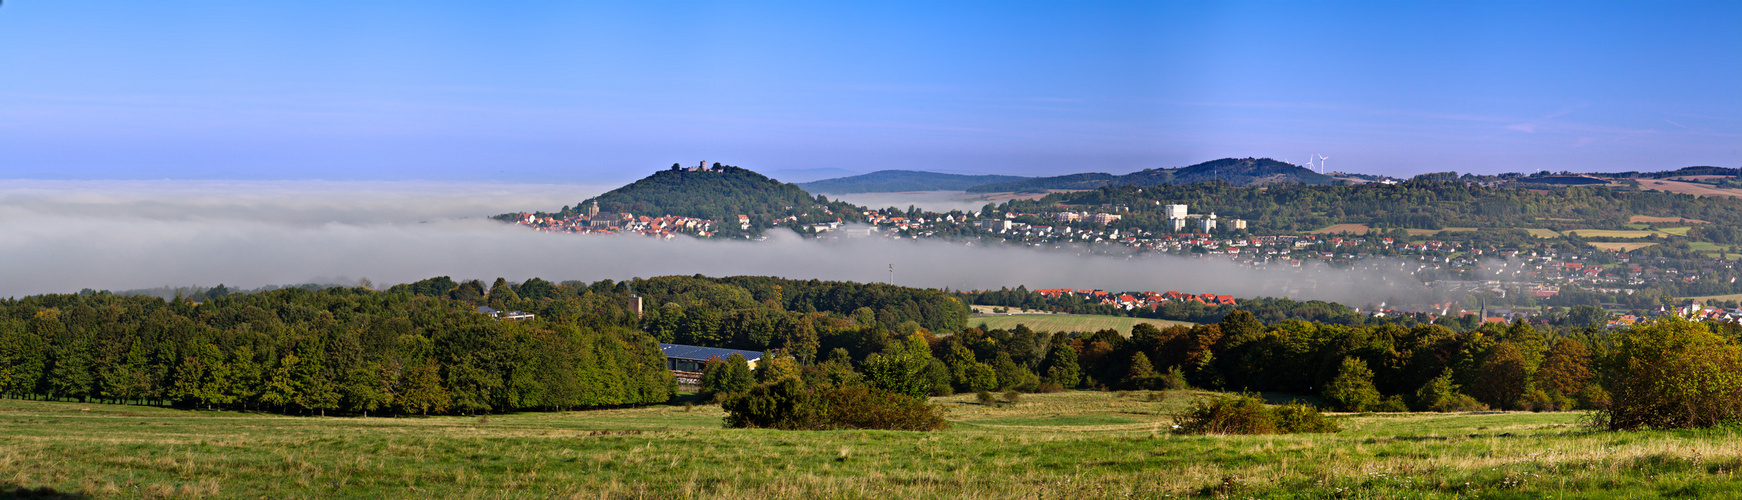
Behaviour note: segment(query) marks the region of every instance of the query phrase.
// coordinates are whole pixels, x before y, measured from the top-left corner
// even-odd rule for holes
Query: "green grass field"
[[[1566,230],[1566,233],[1572,234],[1576,234],[1582,237],[1604,237],[1627,238],[1643,238],[1655,234],[1661,236],[1668,235],[1665,233],[1656,231],[1636,230],[1609,230],[1587,229]]]
[[[1190,496],[1237,498],[1529,498],[1726,497],[1742,488],[1742,429],[1610,433],[1585,429],[1578,413],[1387,414],[1347,416],[1340,434],[1275,436],[1173,436],[1168,415],[1201,393],[1174,391],[1162,402],[1147,402],[1137,394],[1082,392],[1023,395],[1019,403],[995,406],[976,404],[972,396],[936,398],[955,426],[942,432],[722,430],[718,407],[656,407],[580,412],[425,418],[326,418],[7,400],[0,402],[0,497],[79,498],[840,498],[1156,498]]]
[[[1559,232],[1545,228],[1521,228],[1525,231],[1538,238],[1550,239],[1553,238],[1558,238],[1562,236]]]
[[[1195,323],[1155,319],[1092,315],[1048,314],[1039,315],[974,316],[968,317],[968,325],[977,327],[982,324],[994,329],[1012,329],[1020,324],[1036,331],[1045,332],[1093,332],[1105,329],[1114,329],[1126,334],[1138,323],[1151,323],[1162,329],[1176,325],[1191,326]]]
[[[1699,300],[1703,302],[1712,300],[1733,301],[1742,300],[1742,294],[1729,294],[1725,295],[1694,296],[1686,297],[1681,297],[1681,299],[1690,299]]]

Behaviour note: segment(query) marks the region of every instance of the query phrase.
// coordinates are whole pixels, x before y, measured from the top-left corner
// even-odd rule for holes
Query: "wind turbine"
[[[1324,173],[1324,160],[1328,160],[1328,157],[1324,157],[1321,155],[1319,155],[1319,167],[1321,175]]]

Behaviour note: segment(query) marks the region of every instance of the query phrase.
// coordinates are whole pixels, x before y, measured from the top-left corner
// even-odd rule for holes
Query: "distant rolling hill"
[[[1028,177],[997,175],[964,175],[902,170],[884,170],[862,175],[822,180],[797,184],[808,192],[833,194],[926,191],[962,191],[978,185],[1026,181],[1034,178]]]
[[[1148,169],[1124,175],[1100,173],[1086,173],[980,185],[965,189],[970,192],[1040,192],[1050,190],[1084,190],[1110,186],[1148,186],[1168,184],[1185,184],[1215,180],[1224,181],[1234,185],[1298,184],[1317,185],[1336,184],[1336,180],[1302,167],[1266,158],[1260,159],[1248,158],[1242,159],[1226,158],[1175,169]]]

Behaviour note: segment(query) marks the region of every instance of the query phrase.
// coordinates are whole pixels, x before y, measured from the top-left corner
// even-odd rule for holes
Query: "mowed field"
[[[718,406],[646,408],[476,417],[382,418],[293,417],[68,403],[0,400],[0,497],[79,498],[560,498],[889,499],[893,498],[1068,499],[1199,497],[1232,498],[1710,498],[1736,495],[1742,467],[1742,429],[1610,433],[1588,430],[1578,413],[1373,414],[1342,417],[1343,431],[1332,435],[1176,436],[1169,433],[1172,414],[1203,393],[1173,390],[1157,403],[1134,393],[1074,392],[1023,395],[1015,404],[982,405],[969,396],[934,398],[954,425],[940,432],[723,430]]]
[[[1364,224],[1338,224],[1310,232],[1309,234],[1340,234],[1363,235],[1367,234],[1371,228]]]
[[[1608,251],[1629,252],[1641,248],[1657,245],[1657,243],[1651,242],[1588,242],[1587,244],[1595,248]]]
[[[1543,228],[1523,228],[1523,230],[1538,238],[1548,239],[1561,237],[1562,235],[1558,232],[1551,229]]]
[[[1702,220],[1679,217],[1657,217],[1649,216],[1635,215],[1630,217],[1629,222],[1634,223],[1659,224],[1670,223],[1704,224],[1710,222]]]
[[[1655,190],[1699,196],[1728,197],[1742,197],[1742,190],[1719,188],[1702,184],[1663,179],[1641,179],[1639,182],[1641,189]]]
[[[1151,323],[1162,329],[1175,325],[1194,326],[1189,322],[1155,319],[1093,315],[1051,314],[1014,314],[999,316],[970,316],[967,325],[978,327],[984,323],[988,328],[1010,330],[1019,325],[1024,325],[1033,330],[1043,332],[1093,332],[1105,329],[1113,329],[1129,335],[1131,328],[1140,323]]]
[[[1604,237],[1627,238],[1643,238],[1654,234],[1667,237],[1668,233],[1656,231],[1642,230],[1610,230],[1588,229],[1576,229],[1565,231],[1565,233],[1572,234],[1576,234],[1582,237]]]

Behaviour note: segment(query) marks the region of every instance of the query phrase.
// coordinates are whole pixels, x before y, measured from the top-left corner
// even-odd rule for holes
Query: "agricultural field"
[[[972,316],[968,318],[968,325],[977,327],[983,324],[990,328],[1010,330],[1020,324],[1038,332],[1093,332],[1105,329],[1113,329],[1128,334],[1133,326],[1140,323],[1151,323],[1162,329],[1176,325],[1191,326],[1195,323],[1169,320],[1096,315],[1050,314],[1015,314],[999,316]]]
[[[1704,224],[1710,222],[1702,220],[1679,217],[1658,217],[1638,215],[1634,215],[1629,218],[1629,223],[1646,224],[1682,223],[1691,224]]]
[[[1523,230],[1536,237],[1547,239],[1558,238],[1562,236],[1560,233],[1551,229],[1543,228],[1522,228]]]
[[[1659,228],[1658,231],[1669,234],[1680,236],[1686,236],[1691,228],[1688,226],[1682,226],[1680,227],[1673,227]]]
[[[1478,230],[1478,228],[1470,227],[1447,227],[1442,229],[1406,229],[1407,233],[1412,236],[1431,236],[1445,233],[1462,232],[1470,232]]]
[[[1144,393],[1074,392],[1023,395],[1015,403],[980,404],[971,396],[936,398],[954,425],[940,432],[723,430],[717,406],[661,406],[597,411],[424,418],[322,418],[13,400],[0,401],[0,497],[93,498],[948,498],[1155,498],[1187,496],[1253,498],[1516,498],[1719,497],[1736,494],[1742,462],[1742,428],[1614,433],[1590,430],[1579,413],[1362,414],[1341,416],[1343,431],[1327,435],[1181,436],[1170,435],[1171,415],[1205,393],[1174,390],[1155,402]]]
[[[1704,252],[1709,256],[1716,258],[1731,259],[1742,258],[1742,257],[1735,253],[1729,253],[1729,247],[1709,242],[1688,242],[1689,249],[1700,252]]]
[[[1572,234],[1576,234],[1582,237],[1602,237],[1625,238],[1642,238],[1653,235],[1665,236],[1667,233],[1645,230],[1610,230],[1588,229],[1577,229],[1565,231],[1565,233]]]
[[[1698,300],[1702,302],[1711,301],[1735,301],[1742,300],[1742,294],[1728,294],[1726,295],[1714,295],[1704,296],[1682,297],[1680,298],[1685,300],[1688,299]]]
[[[1659,244],[1654,242],[1586,242],[1592,247],[1606,251],[1627,252],[1652,246]]]
[[[1704,184],[1663,179],[1643,179],[1639,181],[1640,189],[1662,191],[1699,196],[1722,197],[1742,197],[1742,190],[1722,188]]]
[[[1363,224],[1337,224],[1328,227],[1312,231],[1308,234],[1338,234],[1365,235],[1372,229],[1367,225]]]
[[[1009,313],[1024,314],[1052,314],[1047,311],[1029,309],[1017,307],[1006,308],[1001,306],[985,305],[969,305],[971,312],[977,314],[991,314],[996,313],[996,310],[1001,308],[1006,309]]]

